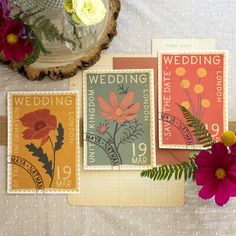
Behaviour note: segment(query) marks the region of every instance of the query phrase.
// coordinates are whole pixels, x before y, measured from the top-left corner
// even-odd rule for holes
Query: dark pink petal
[[[4,58],[6,61],[13,60],[14,56],[14,51],[11,45],[7,43],[5,43],[3,47],[3,50],[2,51],[4,55]]]
[[[214,159],[211,153],[205,150],[202,150],[197,156],[195,160],[195,162],[200,168],[201,166],[208,167],[214,167],[215,165]]]
[[[6,39],[5,35],[4,28],[2,27],[0,27],[0,52],[1,52],[5,43],[5,37]]]
[[[222,206],[226,204],[230,198],[230,194],[225,187],[226,187],[225,185],[225,181],[223,185],[223,180],[219,185],[215,195],[215,201],[217,205]]]
[[[14,53],[13,52],[13,57],[12,59],[17,62],[23,61],[25,58],[25,54],[23,46],[23,44],[19,42],[18,44],[14,45],[14,47],[12,47],[12,49]]]
[[[216,192],[218,188],[218,183],[219,182],[215,181],[213,182],[202,187],[202,188],[199,192],[199,197],[200,197],[205,200],[211,199],[216,193]]]
[[[236,157],[235,159],[234,155],[230,154],[228,154],[225,158],[223,165],[224,169],[229,170],[230,168],[235,169],[236,167]]]
[[[234,162],[230,167],[228,167],[227,171],[226,175],[227,173],[227,178],[232,182],[235,184],[236,184],[236,166]]]
[[[236,196],[236,183],[231,181],[231,179],[227,177],[223,180],[222,180],[220,184],[224,186],[223,187],[224,191],[228,193],[228,195],[233,196],[231,197]]]
[[[236,144],[234,144],[234,145],[230,147],[231,152],[234,154],[236,154]]]
[[[20,35],[18,34],[22,32],[24,28],[23,23],[19,20],[9,20],[8,23],[7,34],[14,33],[12,34]]]
[[[28,55],[32,54],[33,50],[33,44],[32,43],[28,41],[28,42],[25,43],[24,48],[25,53]]]
[[[208,168],[202,167],[198,169],[197,170],[195,173],[196,184],[199,185],[204,185],[216,179],[215,176],[215,169],[212,168]]]
[[[215,143],[212,147],[212,154],[214,157],[216,162],[217,161],[218,163],[222,163],[227,155],[228,155],[228,150],[227,148],[223,143],[219,142],[217,143]]]

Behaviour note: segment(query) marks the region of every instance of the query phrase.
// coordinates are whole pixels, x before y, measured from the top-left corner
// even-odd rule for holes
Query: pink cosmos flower
[[[197,157],[195,161],[198,167],[197,171],[195,172],[195,176],[197,185],[203,186],[199,192],[199,196],[205,200],[210,199],[215,196],[215,201],[217,205],[222,206],[227,203],[230,198],[236,196],[236,157],[230,153],[227,148],[223,143],[220,142],[213,145],[211,152],[205,150],[200,152]]]
[[[134,114],[140,109],[141,105],[142,104],[138,103],[132,104],[136,94],[135,93],[134,91],[130,91],[125,95],[124,96],[120,102],[119,103],[118,97],[116,93],[112,91],[110,91],[109,96],[110,103],[105,100],[102,96],[97,97],[97,100],[102,110],[98,110],[99,114],[103,116],[106,120],[118,122],[116,123],[123,123],[126,121],[130,121],[138,117],[138,114]]]
[[[17,62],[22,61],[24,60],[26,55],[28,55],[32,54],[33,50],[33,45],[31,41],[26,37],[21,37],[21,35],[23,35],[25,30],[22,22],[18,20],[7,20],[1,27],[3,28],[4,32],[5,33],[0,36],[2,42],[0,46],[4,55],[4,60],[8,61],[9,60],[13,60]]]
[[[100,124],[100,126],[98,128],[98,132],[101,134],[105,134],[107,130],[107,128],[106,124]]]

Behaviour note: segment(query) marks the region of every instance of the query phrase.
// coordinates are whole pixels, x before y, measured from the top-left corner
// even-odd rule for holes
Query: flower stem
[[[113,141],[115,149],[117,153],[119,160],[121,166],[122,164],[122,160],[120,154],[116,145],[116,139],[115,139],[117,132],[118,128],[118,124],[117,122],[115,128],[114,132]]]
[[[47,137],[49,138],[53,151],[53,167],[51,181],[49,187],[50,189],[51,187],[53,182],[55,170],[56,154],[55,156],[56,152],[54,146],[50,137],[50,136]]]

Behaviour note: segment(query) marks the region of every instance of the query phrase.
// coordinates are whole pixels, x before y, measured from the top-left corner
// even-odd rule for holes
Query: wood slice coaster
[[[59,80],[71,77],[75,75],[79,70],[84,70],[95,64],[100,58],[102,50],[108,48],[110,43],[113,38],[117,33],[116,29],[117,25],[116,20],[118,16],[120,9],[120,0],[104,0],[108,13],[105,19],[101,23],[97,25],[97,34],[98,38],[97,42],[91,50],[86,52],[73,53],[63,44],[56,42],[51,43],[47,42],[43,42],[45,47],[53,53],[45,56],[41,54],[36,62],[30,65],[21,67],[19,68],[16,64],[12,64],[8,65],[14,70],[17,71],[23,75],[30,80],[42,80],[47,77],[53,80]],[[51,20],[62,32],[63,11],[55,16],[54,15]]]

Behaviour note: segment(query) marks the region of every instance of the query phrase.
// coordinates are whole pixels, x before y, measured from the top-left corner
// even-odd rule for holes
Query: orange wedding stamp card
[[[177,104],[184,106],[192,115],[205,124],[215,141],[220,141],[220,136],[227,128],[228,123],[227,84],[227,52],[223,51],[197,52],[163,52],[159,52],[159,142],[160,148],[196,149],[201,149],[203,148],[192,134],[187,124],[182,112],[179,108]]]
[[[8,193],[12,194],[17,193],[78,193],[79,191],[79,104],[77,92],[9,92],[8,95]]]

